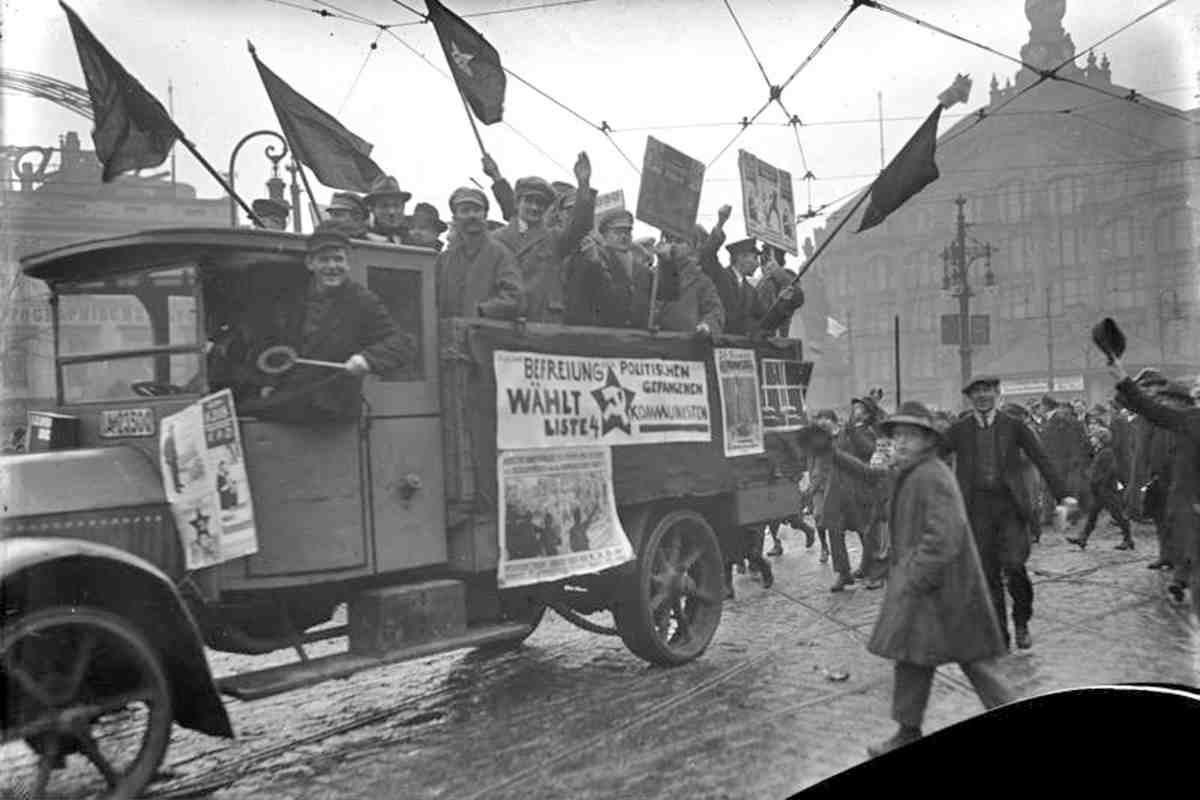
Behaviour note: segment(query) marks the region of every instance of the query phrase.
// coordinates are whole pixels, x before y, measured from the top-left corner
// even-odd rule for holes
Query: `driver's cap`
[[[308,238],[306,247],[308,254],[331,248],[349,248],[351,243],[349,238],[342,225],[335,222],[328,221],[320,223]]]

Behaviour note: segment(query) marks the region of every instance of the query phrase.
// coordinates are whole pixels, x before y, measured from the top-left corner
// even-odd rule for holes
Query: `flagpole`
[[[176,125],[175,129],[178,139],[221,186],[241,207],[247,214],[257,227],[266,228],[265,224],[262,220],[214,167],[204,157],[193,144]]]
[[[899,315],[894,315],[894,358],[896,389],[896,407],[898,411],[901,403],[901,364],[900,341],[900,319]]]
[[[486,157],[488,155],[476,123],[475,117],[461,89],[459,89],[460,100],[462,101],[464,109],[481,152],[481,155]]]
[[[297,160],[296,164],[298,168],[302,183],[309,198],[310,206],[310,210],[315,219],[322,222],[324,218],[316,201],[306,174],[303,163]]]

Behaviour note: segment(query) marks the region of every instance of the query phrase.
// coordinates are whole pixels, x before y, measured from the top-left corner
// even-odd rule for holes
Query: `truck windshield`
[[[104,402],[165,395],[198,393],[203,390],[202,353],[198,334],[196,277],[193,265],[176,265],[99,280],[57,285],[57,341],[63,403]]]

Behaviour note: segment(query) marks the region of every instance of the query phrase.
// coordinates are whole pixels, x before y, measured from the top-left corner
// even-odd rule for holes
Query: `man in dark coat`
[[[357,418],[361,410],[361,385],[364,375],[389,372],[410,364],[414,354],[413,338],[399,328],[380,299],[373,292],[350,279],[350,239],[337,223],[322,223],[307,241],[306,266],[311,277],[301,299],[291,298],[281,310],[284,341],[292,344],[302,357],[318,360],[343,362],[343,372],[301,364],[286,372],[267,398],[246,404],[242,410],[248,414],[300,421],[337,421]]]
[[[586,235],[593,229],[595,193],[590,187],[591,165],[586,153],[580,153],[575,166],[575,175],[578,182],[577,198],[568,225],[560,228],[548,227],[545,220],[546,212],[557,197],[551,185],[542,178],[530,177],[518,179],[514,192],[517,205],[517,215],[506,228],[495,234],[496,240],[514,254],[521,275],[526,317],[531,322],[564,323],[566,310],[566,262],[575,252]]]
[[[1171,430],[1156,426],[1143,416],[1136,416],[1132,424],[1132,460],[1127,499],[1134,516],[1155,523],[1158,548],[1157,558],[1147,566],[1151,569],[1173,569],[1177,560],[1174,538],[1166,517],[1166,499],[1169,493],[1175,437]],[[1157,370],[1145,369],[1135,376],[1134,382],[1147,398],[1155,399],[1169,382]],[[1124,403],[1123,396],[1118,394],[1118,400]]]
[[[522,299],[520,275],[511,252],[494,240],[486,229],[487,199],[483,191],[470,187],[461,187],[452,193],[449,201],[455,232],[447,249],[439,254],[436,261],[438,276],[438,311],[440,316],[481,317],[501,319],[514,319],[520,315]]]
[[[1088,513],[1085,525],[1079,536],[1066,538],[1067,542],[1085,549],[1089,538],[1095,528],[1100,512],[1107,510],[1112,520],[1122,532],[1124,538],[1115,548],[1122,550],[1134,549],[1129,521],[1124,516],[1118,488],[1118,473],[1115,453],[1111,445],[1112,435],[1106,428],[1098,427],[1092,432],[1092,444],[1095,452],[1089,470],[1088,477],[1094,502]]]
[[[1078,499],[1085,511],[1090,506],[1086,475],[1091,453],[1084,424],[1070,403],[1059,403],[1047,394],[1042,401],[1045,417],[1040,433],[1040,441],[1058,475],[1062,478],[1066,491]],[[1049,514],[1054,504],[1046,500],[1045,511]]]
[[[995,409],[1000,380],[993,377],[976,377],[962,389],[973,405],[972,412],[956,421],[947,432],[947,444],[956,455],[956,472],[996,611],[1006,644],[1009,640],[1004,585],[1006,581],[1013,601],[1013,620],[1017,646],[1025,650],[1033,645],[1027,626],[1033,610],[1034,591],[1026,570],[1031,547],[1029,524],[1033,516],[1032,502],[1021,474],[1020,456],[1023,452],[1038,469],[1056,501],[1075,505],[1037,438],[1026,426]]]
[[[1165,522],[1174,541],[1175,573],[1168,590],[1177,602],[1183,602],[1185,588],[1190,587],[1194,609],[1200,617],[1200,408],[1194,407],[1188,386],[1177,382],[1169,383],[1152,399],[1131,380],[1118,359],[1110,370],[1117,382],[1117,390],[1122,400],[1129,408],[1155,425],[1172,433],[1174,437],[1174,447],[1164,512]]]
[[[372,213],[371,225],[366,237],[370,241],[395,244],[409,244],[409,220],[405,213],[406,204],[412,197],[411,193],[401,189],[396,179],[391,176],[381,176],[372,186],[364,201]]]
[[[895,661],[892,717],[900,727],[892,737],[867,749],[872,758],[919,739],[937,666],[956,662],[971,682],[984,706],[990,709],[1013,700],[1013,695],[993,663],[1006,649],[954,472],[937,456],[941,439],[931,413],[919,402],[907,402],[883,424],[883,432],[894,440],[894,468],[874,470],[842,452],[833,454],[839,469],[865,480],[882,481],[893,472],[889,519],[892,533],[887,589],[867,648],[872,654]]]
[[[797,274],[785,268],[783,261],[784,256],[783,251],[773,247],[767,247],[762,267],[763,275],[756,288],[758,299],[758,305],[764,314],[769,310],[778,297],[794,283]],[[787,336],[790,326],[790,319],[773,332],[779,336]]]
[[[867,589],[876,589],[880,587],[888,566],[880,557],[883,521],[881,514],[885,512],[886,498],[879,488],[856,481],[854,487],[847,495],[848,501],[860,506],[853,518],[861,520],[859,528],[846,528],[859,534],[862,549],[858,567],[851,575],[856,580],[865,580]],[[852,399],[850,421],[842,433],[842,449],[860,461],[868,464],[876,452],[879,442],[876,427],[882,420],[884,414],[872,397],[868,395]]]
[[[567,324],[627,328],[643,328],[647,325],[653,276],[645,264],[633,255],[632,242],[633,215],[624,209],[613,209],[600,216],[597,227],[600,241],[591,241],[569,261],[567,280]]]
[[[339,223],[352,239],[366,239],[368,235],[368,223],[369,211],[365,203],[358,195],[348,192],[337,192],[332,195],[331,201],[325,211],[330,220]]]
[[[439,237],[448,230],[447,224],[441,220],[437,208],[428,203],[422,202],[415,206],[413,213],[409,219],[409,244],[420,247],[428,247],[440,252],[445,246]]]

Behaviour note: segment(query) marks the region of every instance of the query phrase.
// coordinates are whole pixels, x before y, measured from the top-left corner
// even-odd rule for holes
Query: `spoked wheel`
[[[78,797],[130,798],[136,796],[152,778],[168,746],[173,718],[168,680],[156,650],[137,629],[117,615],[91,608],[54,607],[31,613],[0,633],[0,679],[6,688],[0,764],[0,793],[29,798]]]
[[[644,540],[634,573],[625,579],[614,612],[617,628],[627,647],[635,654],[652,663],[667,666],[679,665],[695,659],[706,649],[719,625],[724,594],[722,557],[716,535],[704,517],[696,512],[686,509],[669,512],[657,523]]]

